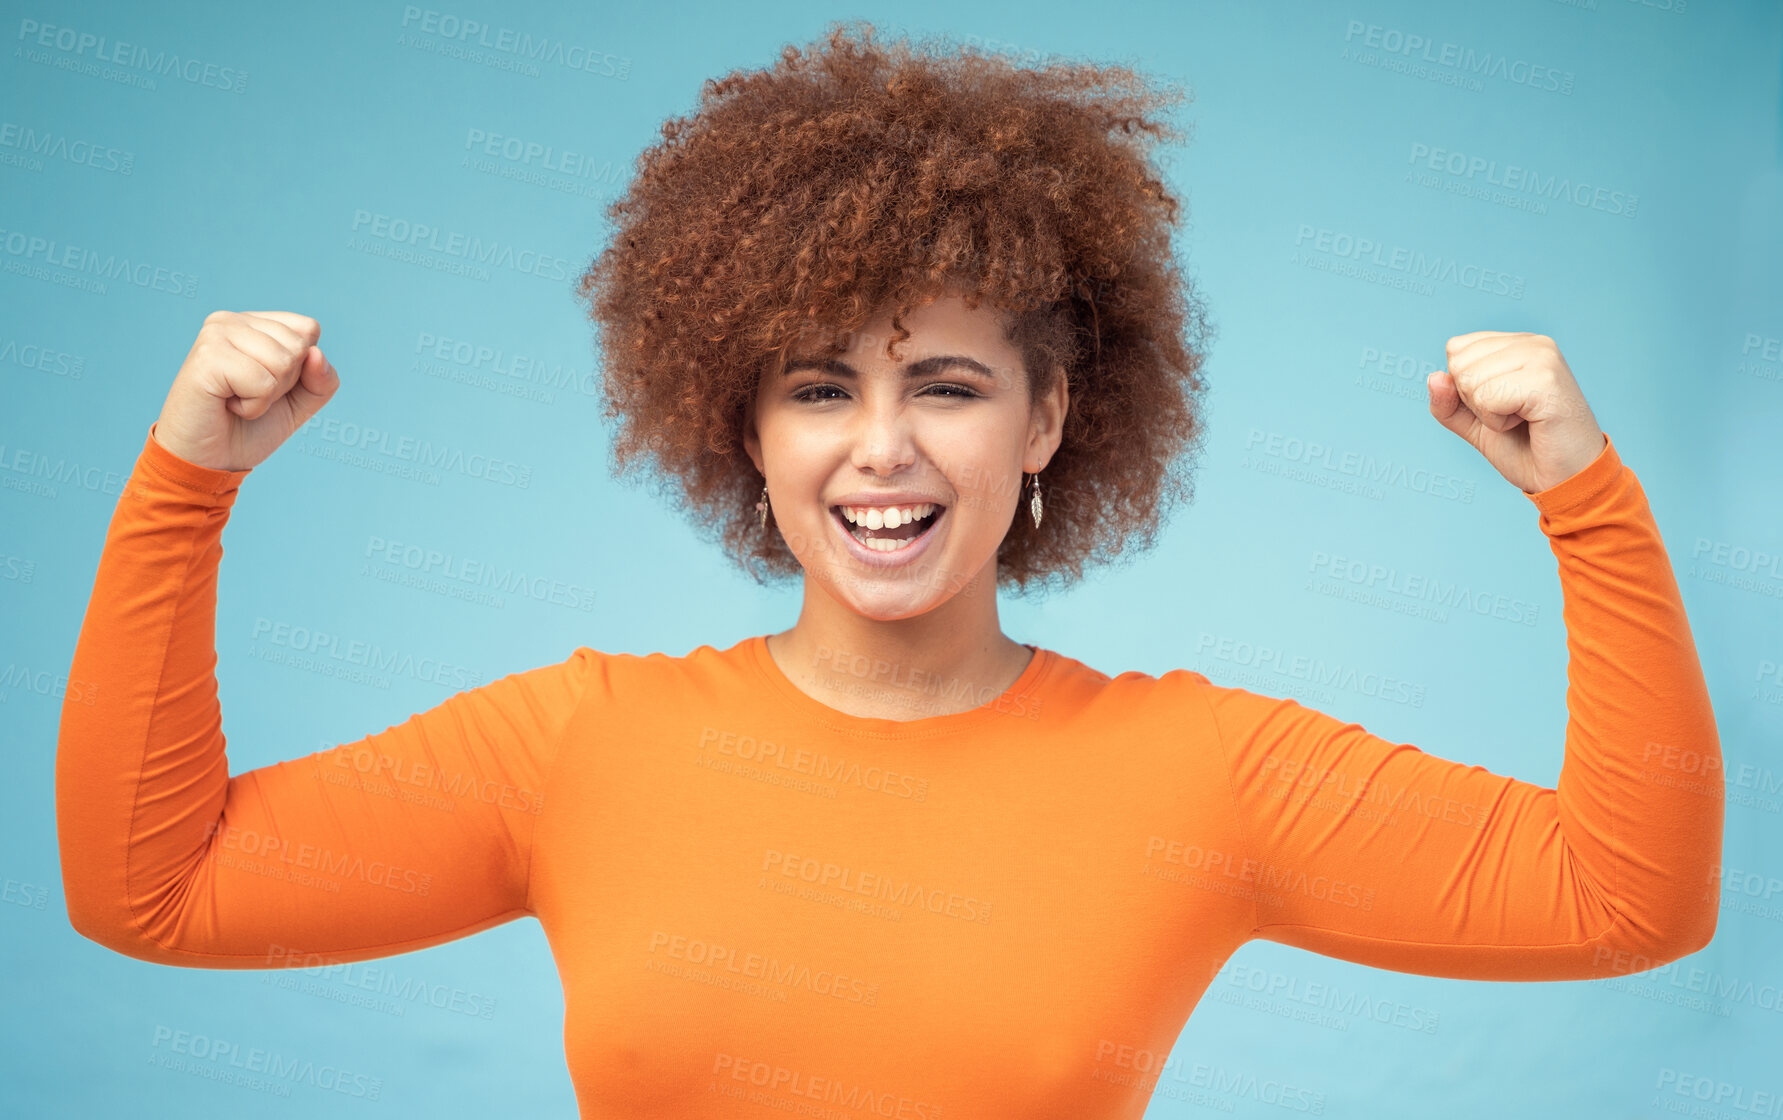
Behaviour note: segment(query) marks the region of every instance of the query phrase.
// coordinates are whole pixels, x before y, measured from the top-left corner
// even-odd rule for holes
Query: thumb
[[[317,346],[312,345],[306,355],[304,365],[297,381],[289,391],[288,396],[293,430],[305,423],[323,407],[339,387],[339,378],[334,368]]]
[[[1462,401],[1452,376],[1447,370],[1435,370],[1427,377],[1427,387],[1429,391],[1429,411],[1444,427],[1472,443],[1471,434],[1480,423],[1479,419]]]

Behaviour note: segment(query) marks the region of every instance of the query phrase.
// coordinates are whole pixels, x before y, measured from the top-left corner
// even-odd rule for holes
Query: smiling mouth
[[[892,528],[872,529],[863,524],[849,521],[839,505],[830,507],[832,515],[851,536],[870,550],[884,552],[896,552],[908,547],[928,533],[946,511],[946,507],[936,504],[928,515]]]

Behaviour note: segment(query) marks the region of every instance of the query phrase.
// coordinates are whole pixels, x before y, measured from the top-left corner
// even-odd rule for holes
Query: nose
[[[873,400],[870,392],[867,403],[857,411],[858,420],[853,435],[852,463],[857,469],[883,474],[889,474],[908,467],[915,462],[916,453],[909,419],[896,398]]]

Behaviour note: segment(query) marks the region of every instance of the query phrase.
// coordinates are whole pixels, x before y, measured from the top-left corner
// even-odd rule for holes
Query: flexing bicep
[[[127,887],[144,937],[179,955],[199,954],[212,960],[182,962],[228,966],[220,958],[239,958],[242,967],[266,967],[268,958],[317,953],[339,960],[360,959],[424,947],[503,923],[527,912],[532,835],[544,805],[548,766],[565,723],[579,697],[590,651],[581,650],[564,662],[511,675],[462,693],[379,733],[317,754],[248,771],[230,779],[202,852],[185,872],[176,868],[177,849],[158,854],[147,835],[136,836],[130,862],[163,868],[157,875],[136,874]]]
[[[1230,758],[1234,793],[1255,879],[1256,936],[1379,967],[1444,976],[1502,979],[1559,978],[1602,974],[1600,952],[1625,950],[1642,940],[1616,910],[1617,885],[1598,882],[1574,858],[1558,791],[1431,755],[1410,744],[1392,742],[1291,700],[1274,700],[1240,690],[1215,689],[1212,699]],[[1602,828],[1608,842],[1633,823],[1611,815],[1572,821],[1574,829]]]

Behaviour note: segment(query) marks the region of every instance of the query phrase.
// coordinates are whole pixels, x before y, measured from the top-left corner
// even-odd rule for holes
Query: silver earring
[[[756,510],[758,511],[761,528],[766,528],[769,507],[768,502],[768,488],[764,482],[761,496],[755,505]]]
[[[1037,472],[1031,478],[1031,487],[1030,512],[1036,529],[1041,525],[1043,506]]]

